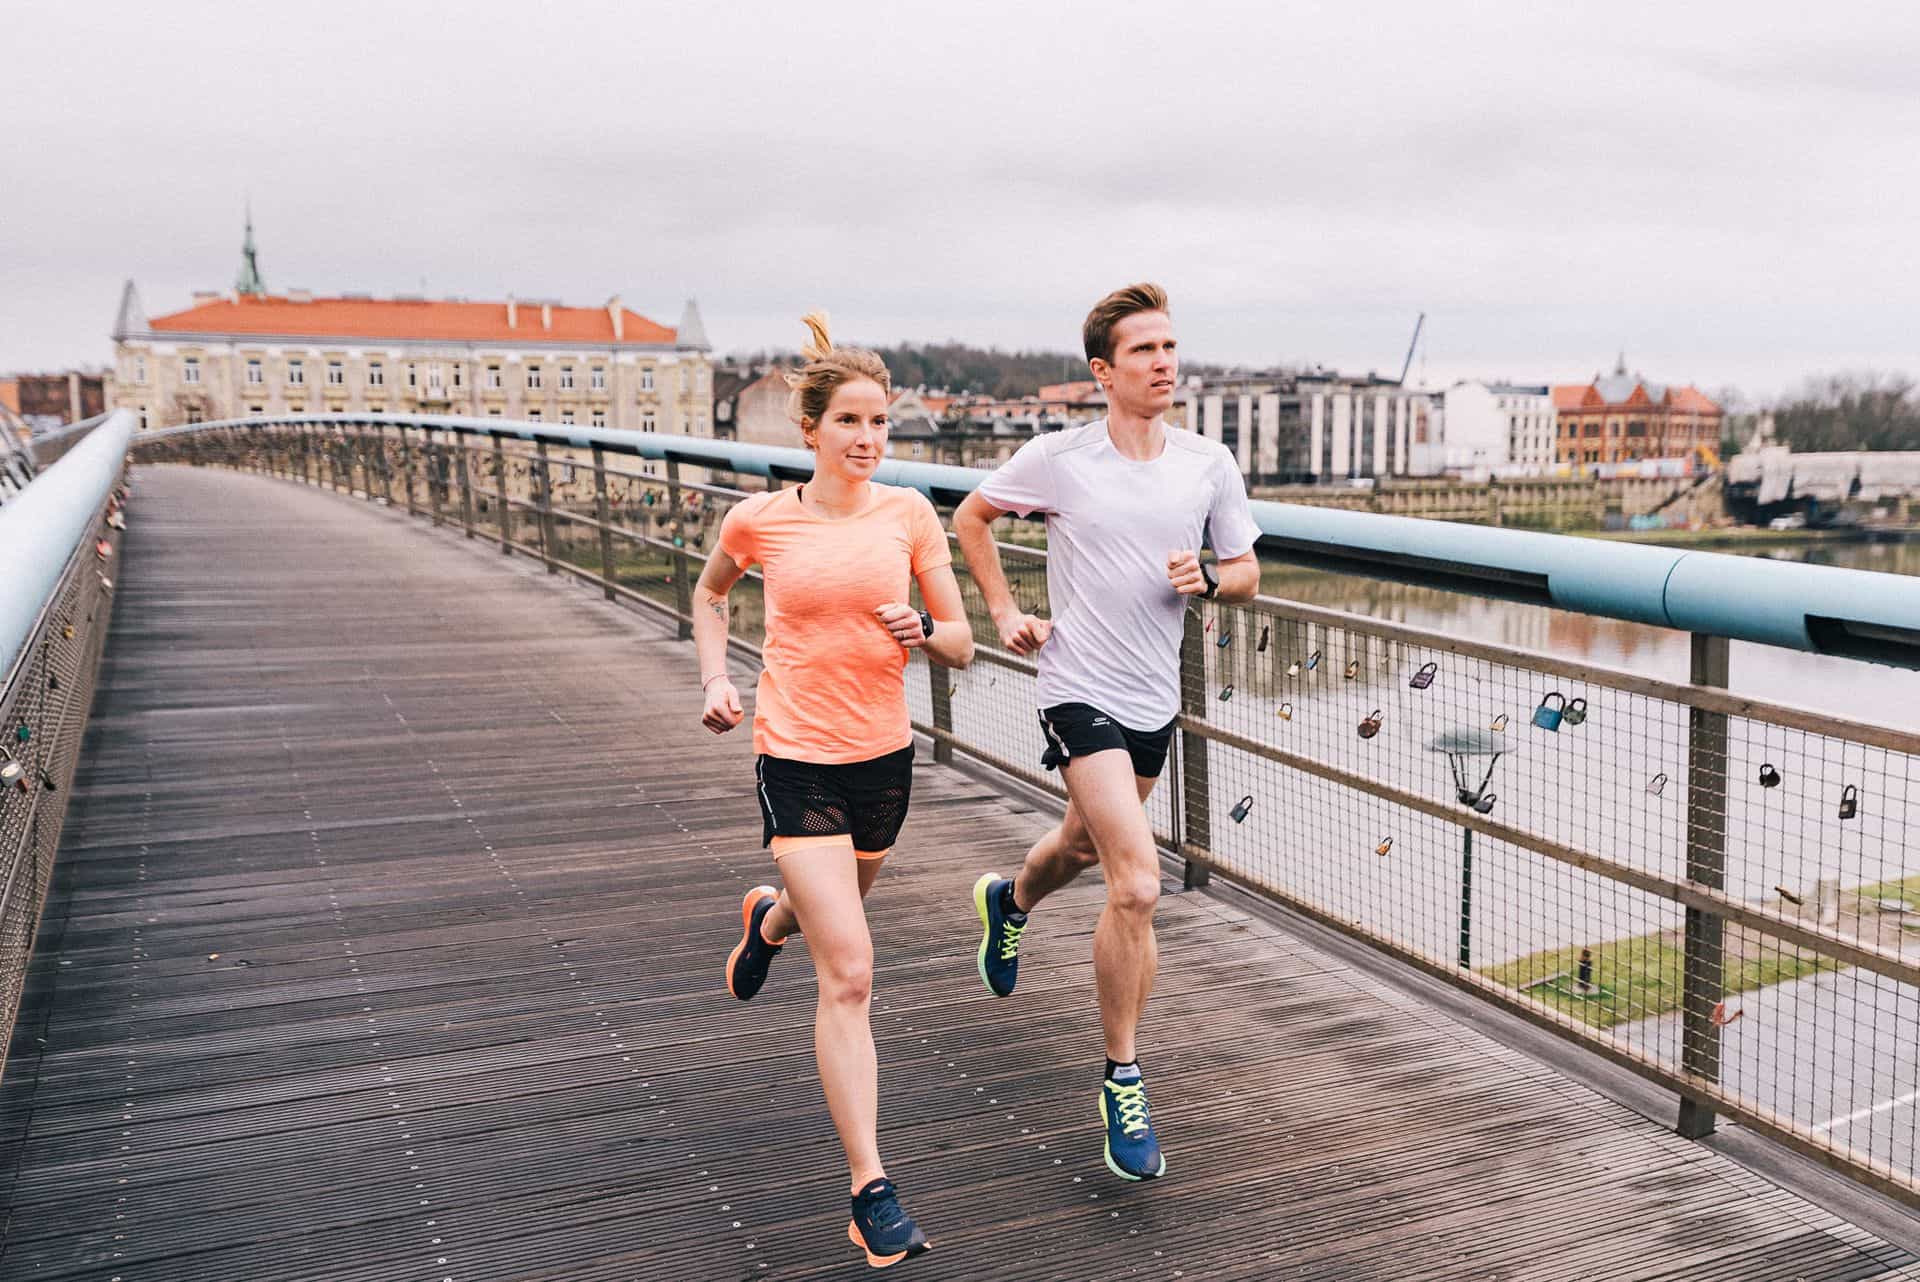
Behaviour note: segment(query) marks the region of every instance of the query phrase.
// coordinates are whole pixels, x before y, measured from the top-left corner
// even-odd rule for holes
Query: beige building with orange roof
[[[195,293],[192,307],[148,319],[132,281],[125,287],[113,334],[115,353],[108,404],[134,410],[142,427],[280,414],[450,414],[712,436],[713,412],[710,349],[696,303],[688,302],[677,327],[669,328],[629,310],[615,296],[602,307],[579,307],[541,300],[482,302],[360,295],[317,296],[305,290],[268,294],[258,272],[249,228],[240,277],[231,291]]]
[[[1555,450],[1558,463],[1575,466],[1619,463],[1654,458],[1703,458],[1716,464],[1724,410],[1697,388],[1665,386],[1627,372],[1623,356],[1613,373],[1583,385],[1555,385],[1552,390],[1556,427]]]

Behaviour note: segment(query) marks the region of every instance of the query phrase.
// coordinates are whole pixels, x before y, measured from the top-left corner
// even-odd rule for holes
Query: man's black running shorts
[[[1110,749],[1125,749],[1131,756],[1135,775],[1147,778],[1158,778],[1164,767],[1175,721],[1153,731],[1135,731],[1092,705],[1081,703],[1063,703],[1041,710],[1039,716],[1047,742],[1041,758],[1043,767],[1051,771],[1071,759]]]

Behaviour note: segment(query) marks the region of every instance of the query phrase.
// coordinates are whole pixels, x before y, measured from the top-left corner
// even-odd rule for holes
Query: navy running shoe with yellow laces
[[[983,928],[983,937],[977,953],[978,972],[988,989],[998,996],[1010,995],[1016,984],[1020,941],[1026,927],[1026,915],[1009,911],[1012,881],[987,872],[977,880],[973,889],[974,903]]]
[[[782,943],[770,943],[764,938],[761,928],[766,915],[778,900],[778,893],[772,887],[762,885],[747,891],[742,903],[743,935],[728,957],[726,977],[729,992],[741,1001],[751,1000],[763,986],[771,960],[782,951]]]
[[[852,1197],[852,1213],[847,1233],[850,1240],[865,1251],[870,1267],[883,1268],[929,1251],[930,1244],[915,1223],[900,1206],[895,1187],[890,1180],[881,1178],[871,1181]]]
[[[1110,1170],[1123,1179],[1135,1181],[1157,1178],[1165,1173],[1166,1163],[1154,1133],[1143,1083],[1136,1065],[1117,1070],[1124,1081],[1108,1078],[1103,1081],[1100,1106],[1106,1130],[1105,1159]]]

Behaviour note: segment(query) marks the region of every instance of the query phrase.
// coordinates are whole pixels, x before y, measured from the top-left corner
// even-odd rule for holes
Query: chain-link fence
[[[52,595],[42,603],[33,627],[0,688],[0,1069],[11,1042],[30,953],[46,897],[110,619],[127,490],[118,488],[104,501],[90,532],[73,551]]]
[[[1265,597],[1245,605],[1195,603],[1182,651],[1183,709],[1168,779],[1149,804],[1158,838],[1186,860],[1189,886],[1218,874],[1307,913],[1681,1093],[1683,1132],[1703,1135],[1722,1112],[1909,1202],[1920,1198],[1920,856],[1907,838],[1920,809],[1911,784],[1920,735],[1728,694],[1726,639],[1696,634],[1690,685]],[[690,636],[690,587],[740,491],[712,485],[686,460],[653,461],[481,432],[309,424],[200,434],[149,443],[150,456],[254,467],[404,507],[674,617]],[[1033,664],[1005,653],[956,551],[956,566],[979,645],[974,666],[959,674],[915,662],[907,675],[912,717],[945,760],[958,751],[1058,795],[1058,782],[1040,769]],[[1007,578],[1024,609],[1048,614],[1044,552],[1020,544],[1002,543]],[[749,574],[734,595],[735,642],[751,654],[762,636],[757,575]]]

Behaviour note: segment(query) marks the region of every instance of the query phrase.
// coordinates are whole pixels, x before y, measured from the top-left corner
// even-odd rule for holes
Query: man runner
[[[1083,327],[1084,354],[1110,405],[1106,419],[1031,440],[960,505],[952,522],[967,562],[1009,652],[1037,656],[1039,714],[1046,741],[1041,764],[1062,770],[1070,800],[1063,819],[1032,848],[1014,879],[983,874],[973,891],[983,930],[977,969],[990,991],[1006,997],[1015,987],[1019,944],[1030,914],[1044,898],[1099,862],[1108,894],[1095,934],[1093,967],[1107,1054],[1100,1103],[1109,1169],[1126,1180],[1149,1179],[1166,1171],[1149,1112],[1134,1040],[1158,961],[1152,921],[1159,891],[1158,855],[1144,804],[1162,771],[1179,705],[1180,648],[1187,597],[1245,602],[1259,590],[1256,528],[1236,461],[1223,445],[1162,422],[1176,391],[1178,361],[1166,294],[1157,285],[1141,284],[1115,291],[1093,307]],[[1008,587],[989,525],[1004,514],[1046,514],[1051,622],[1020,611]],[[1217,568],[1198,559],[1203,531],[1217,556]]]

